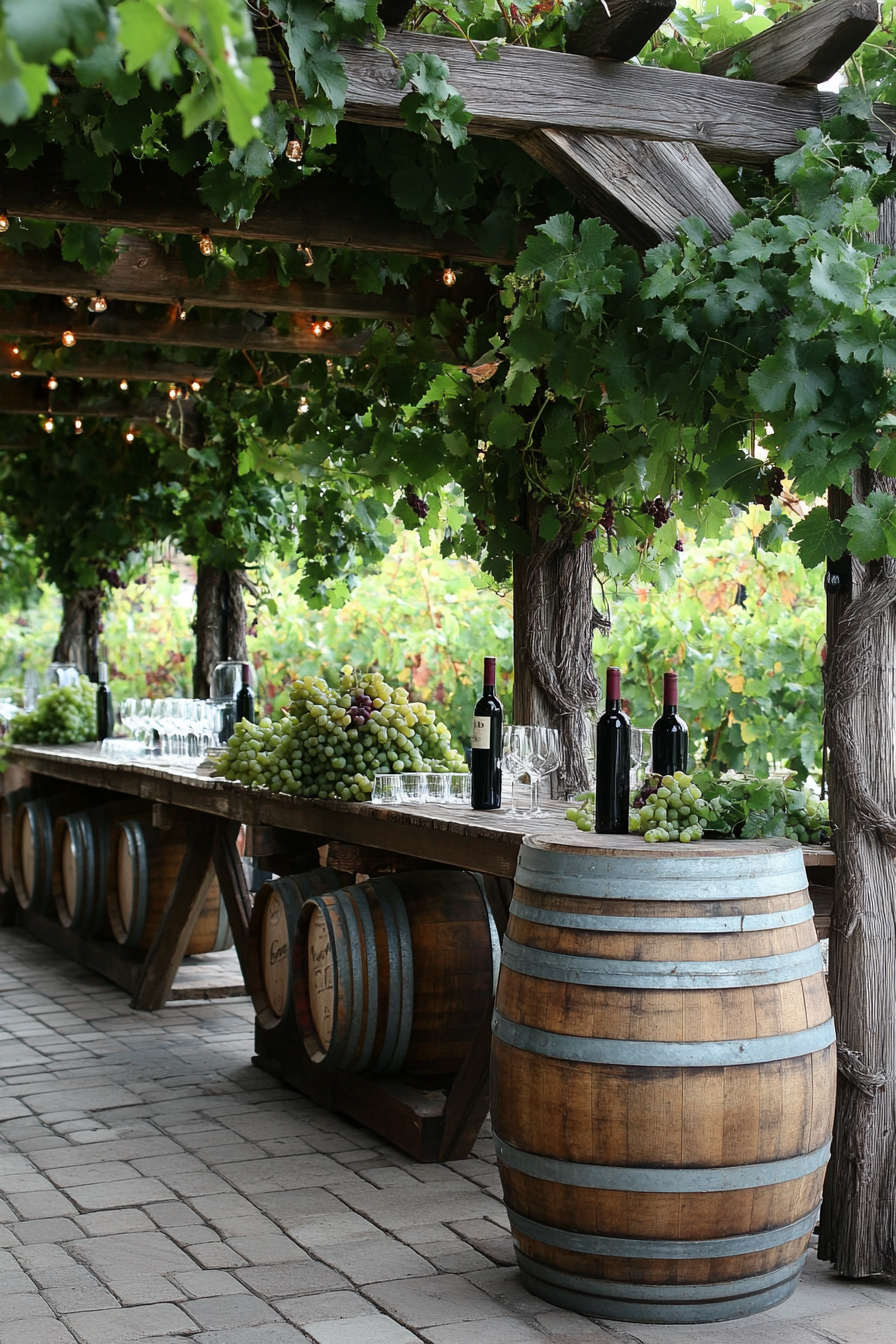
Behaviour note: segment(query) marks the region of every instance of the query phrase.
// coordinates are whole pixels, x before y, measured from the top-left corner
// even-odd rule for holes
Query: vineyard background
[[[821,568],[805,571],[790,544],[775,552],[757,551],[754,539],[769,515],[757,508],[730,521],[719,540],[696,547],[685,533],[681,577],[663,592],[636,583],[606,593],[614,617],[612,634],[594,644],[597,665],[620,664],[634,722],[649,727],[660,705],[663,669],[675,666],[681,674],[682,711],[691,725],[692,751],[719,769],[791,768],[801,777],[820,770],[824,604]],[[460,744],[468,745],[469,718],[483,653],[495,653],[502,671],[499,693],[508,707],[512,696],[512,615],[509,595],[496,593],[471,561],[442,559],[436,545],[423,549],[415,532],[406,530],[379,571],[364,576],[345,605],[314,612],[295,594],[296,576],[283,566],[271,565],[253,576],[261,587],[261,598],[250,603],[254,623],[249,642],[265,713],[286,704],[290,679],[312,673],[336,674],[346,660],[361,668],[378,665],[388,679],[408,684],[414,697],[440,702],[440,714]],[[193,573],[184,561],[154,563],[145,581],[114,592],[103,623],[115,699],[131,695],[191,695]],[[0,594],[0,693],[20,696],[25,668],[46,671],[57,634],[62,604],[54,588],[37,583],[24,594],[7,584]]]

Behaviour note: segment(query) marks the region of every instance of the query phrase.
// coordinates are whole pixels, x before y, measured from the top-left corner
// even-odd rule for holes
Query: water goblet
[[[384,805],[398,805],[404,801],[402,776],[398,774],[376,775],[374,782],[374,786],[370,801]]]

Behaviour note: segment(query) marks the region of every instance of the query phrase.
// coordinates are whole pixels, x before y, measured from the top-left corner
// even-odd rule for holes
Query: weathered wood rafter
[[[811,87],[830,79],[878,26],[881,15],[879,0],[819,0],[803,10],[780,20],[767,30],[707,58],[703,63],[703,73],[713,76],[724,76],[736,55],[748,58],[753,79],[772,84]]]
[[[261,201],[252,218],[238,225],[233,219],[223,223],[200,199],[200,174],[181,177],[159,160],[127,165],[114,182],[115,199],[109,192],[98,205],[84,205],[62,171],[61,157],[47,153],[36,167],[24,171],[0,170],[0,195],[8,215],[76,223],[89,221],[104,228],[117,227],[160,232],[197,234],[207,228],[214,238],[232,238],[393,254],[448,257],[454,262],[485,263],[513,261],[502,254],[485,254],[469,239],[455,231],[438,238],[424,226],[403,221],[393,203],[368,191],[316,178],[302,179],[298,169],[296,185],[276,199],[269,197]]]
[[[193,382],[208,383],[215,375],[214,369],[194,364],[159,360],[143,357],[128,359],[126,355],[100,357],[75,350],[67,359],[65,364],[54,368],[53,375],[58,379],[127,379],[130,383],[154,381],[187,385]],[[12,355],[12,346],[0,347],[0,375],[11,376],[14,372],[24,377],[48,380],[49,371],[36,368],[31,362],[20,356]]]
[[[134,343],[149,346],[265,351],[303,355],[357,355],[364,346],[366,335],[340,336],[328,331],[319,338],[312,334],[309,323],[295,319],[294,330],[286,336],[272,328],[253,332],[236,323],[201,321],[192,312],[183,323],[173,315],[163,319],[133,313],[110,310],[89,323],[84,315],[67,313],[65,309],[34,304],[21,305],[10,311],[0,311],[0,338],[45,341],[61,347],[62,330],[70,329],[78,341],[101,341]]]
[[[227,275],[217,287],[207,287],[203,281],[190,278],[180,257],[145,237],[130,233],[121,238],[118,258],[104,275],[94,276],[75,263],[63,261],[56,249],[15,253],[11,248],[0,246],[0,289],[85,298],[100,290],[107,299],[172,304],[179,301],[202,308],[241,309],[360,319],[391,317],[401,321],[431,310],[450,293],[437,279],[411,289],[389,284],[382,294],[362,294],[350,283],[322,284],[302,277],[284,288],[271,269],[264,277],[244,280]],[[467,269],[450,290],[451,299],[457,303],[476,292],[492,292],[492,286],[480,270]]]
[[[675,0],[606,0],[594,0],[578,30],[567,30],[566,47],[568,52],[590,57],[599,57],[622,61],[628,60],[639,52],[675,9]]]
[[[151,393],[137,405],[129,404],[124,396],[112,396],[101,401],[91,402],[85,398],[57,393],[50,395],[44,388],[5,383],[0,385],[0,415],[46,415],[50,409],[53,416],[111,419],[139,423],[154,422],[157,418],[166,414],[170,403],[167,393]]]
[[[673,237],[683,217],[698,215],[707,221],[716,242],[729,234],[731,218],[741,207],[694,145],[630,140],[542,128],[522,138],[521,143],[534,158],[561,180],[592,213],[601,217],[638,248],[648,248]]]

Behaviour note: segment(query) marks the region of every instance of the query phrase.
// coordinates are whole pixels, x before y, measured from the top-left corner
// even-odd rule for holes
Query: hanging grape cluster
[[[409,485],[405,490],[405,497],[408,504],[412,510],[421,520],[425,520],[428,516],[429,508],[425,501],[418,496]]]
[[[467,772],[465,758],[452,747],[450,733],[427,704],[410,701],[406,687],[390,687],[379,672],[359,674],[349,665],[343,666],[339,687],[334,689],[321,677],[307,676],[293,684],[290,706],[279,719],[264,718],[256,726],[243,719],[238,725],[217,765],[217,774],[239,783],[299,797],[363,801],[371,796],[375,774],[407,772]]]
[[[642,503],[641,512],[649,516],[657,529],[663,526],[673,515],[673,511],[661,496],[657,496],[652,500],[646,500]]]

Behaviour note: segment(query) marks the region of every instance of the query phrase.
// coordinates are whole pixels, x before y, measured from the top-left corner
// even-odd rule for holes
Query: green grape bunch
[[[11,722],[8,737],[11,742],[28,745],[41,744],[68,744],[92,741],[96,739],[96,687],[86,676],[81,676],[75,686],[54,686],[39,697],[36,707],[33,711],[17,715]]]
[[[629,832],[643,835],[646,842],[675,841],[690,843],[701,839],[711,816],[711,809],[704,800],[701,789],[692,782],[692,778],[682,771],[676,771],[673,775],[649,776],[645,788],[650,785],[650,791],[639,808],[633,807],[630,811]]]
[[[217,775],[250,786],[298,797],[362,802],[371,796],[376,774],[412,772],[443,773],[468,771],[463,755],[453,748],[450,733],[427,704],[411,701],[406,687],[390,687],[379,672],[359,673],[348,663],[342,668],[339,687],[334,689],[321,677],[306,676],[291,687],[290,704],[279,719],[263,718],[256,726],[243,719],[237,726],[217,764]]]

